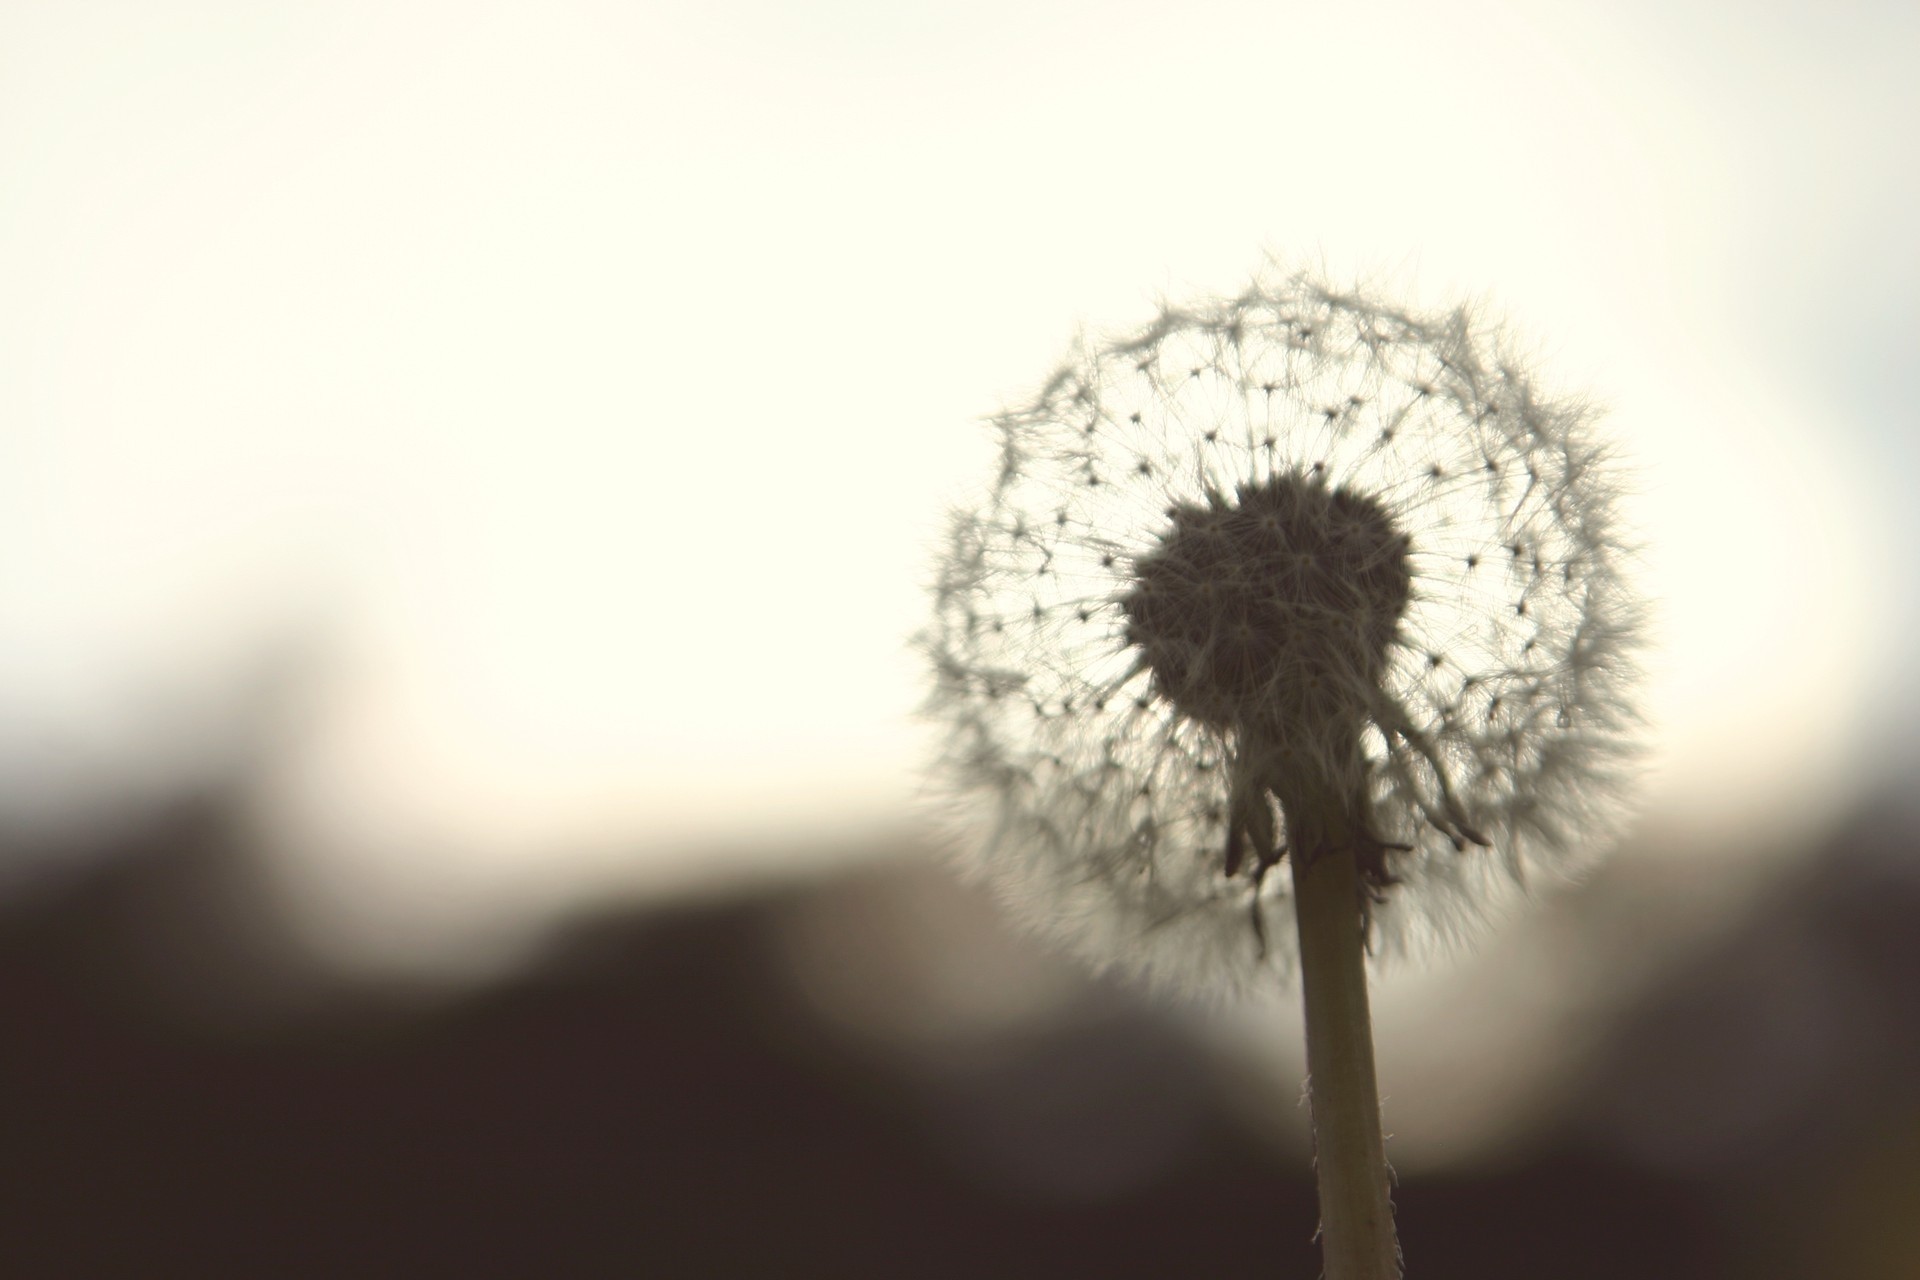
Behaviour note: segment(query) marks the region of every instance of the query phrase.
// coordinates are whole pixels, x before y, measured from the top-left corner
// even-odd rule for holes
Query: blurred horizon
[[[1310,1275],[1317,1264],[1295,1011],[1278,1002],[1222,1019],[1097,979],[1007,930],[994,905],[923,857],[884,856],[722,896],[581,904],[504,970],[458,982],[328,969],[262,911],[242,788],[228,782],[157,804],[34,891],[0,901],[0,991],[12,1047],[0,1060],[9,1258],[41,1275],[323,1275],[370,1265],[421,1274],[633,1274],[959,1275],[964,1273],[1162,1275],[1176,1258]],[[1920,966],[1908,921],[1920,900],[1920,814],[1908,789],[1887,789],[1847,817],[1778,882],[1733,904],[1705,885],[1684,892],[1615,866],[1529,924],[1409,991],[1389,977],[1378,992],[1381,1065],[1402,1243],[1423,1275],[1750,1276],[1904,1275],[1920,1245],[1909,1209],[1920,1182],[1920,1026],[1909,993]]]

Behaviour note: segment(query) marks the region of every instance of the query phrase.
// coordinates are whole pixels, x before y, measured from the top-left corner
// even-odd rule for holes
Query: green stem
[[[1327,850],[1303,868],[1297,858],[1292,860],[1307,1041],[1311,1116],[1321,1215],[1321,1237],[1325,1280],[1394,1280],[1402,1275],[1390,1200],[1390,1174],[1384,1152],[1365,969],[1365,922],[1355,857],[1351,849]]]

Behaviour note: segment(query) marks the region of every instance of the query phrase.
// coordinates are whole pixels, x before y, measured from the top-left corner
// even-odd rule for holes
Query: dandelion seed
[[[1290,889],[1275,864],[1353,849],[1376,947],[1458,935],[1522,883],[1577,868],[1610,831],[1611,793],[1632,750],[1631,676],[1639,617],[1614,516],[1615,485],[1584,406],[1548,396],[1464,310],[1426,318],[1302,277],[1262,282],[1236,298],[1165,311],[1137,335],[1077,349],[1035,399],[992,420],[1002,450],[996,483],[979,507],[956,517],[937,574],[935,621],[922,640],[937,673],[930,709],[949,731],[945,776],[979,819],[973,858],[1018,909],[1090,957],[1178,987],[1228,991],[1293,968]],[[1028,701],[1002,697],[1014,675]]]

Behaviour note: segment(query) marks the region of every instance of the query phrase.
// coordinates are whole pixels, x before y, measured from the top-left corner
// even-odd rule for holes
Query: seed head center
[[[1136,577],[1122,600],[1128,642],[1140,649],[1158,690],[1182,713],[1215,728],[1265,732],[1284,740],[1313,730],[1357,725],[1385,671],[1387,651],[1410,596],[1409,539],[1397,530],[1380,502],[1304,474],[1287,474],[1170,508],[1171,523],[1154,548],[1136,562]]]

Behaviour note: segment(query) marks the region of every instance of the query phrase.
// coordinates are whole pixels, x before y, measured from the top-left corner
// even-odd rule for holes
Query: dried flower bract
[[[937,575],[935,623],[922,639],[937,672],[931,711],[949,730],[943,772],[965,807],[977,862],[1019,908],[1102,963],[1119,963],[1174,985],[1234,986],[1292,963],[1287,877],[1267,874],[1281,859],[1354,849],[1371,902],[1375,937],[1399,946],[1422,934],[1454,934],[1536,871],[1567,871],[1610,832],[1610,794],[1632,747],[1629,689],[1640,609],[1624,578],[1613,472],[1580,403],[1550,398],[1465,311],[1422,318],[1302,276],[1258,285],[1235,299],[1164,312],[1138,336],[1077,350],[1029,404],[996,417],[1001,463],[989,497],[954,520]]]

